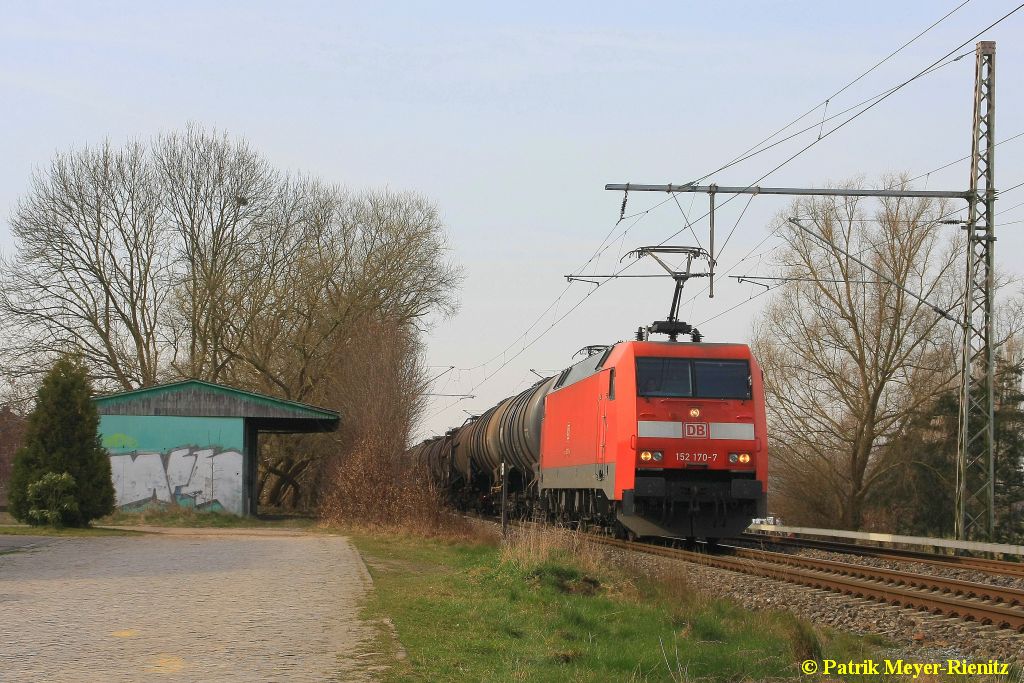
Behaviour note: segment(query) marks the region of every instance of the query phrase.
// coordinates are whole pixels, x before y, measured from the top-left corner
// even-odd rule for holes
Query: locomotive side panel
[[[611,498],[614,478],[602,473],[599,458],[601,450],[600,427],[604,419],[604,373],[598,373],[552,392],[546,399],[545,414],[542,432],[541,461],[541,489],[572,489],[585,490],[602,489]]]

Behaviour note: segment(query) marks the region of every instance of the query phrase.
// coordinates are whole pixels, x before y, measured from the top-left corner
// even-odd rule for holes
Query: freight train
[[[517,516],[603,529],[622,537],[718,538],[740,534],[754,518],[766,515],[768,452],[762,372],[746,344],[714,343],[678,343],[672,333],[670,342],[644,339],[588,348],[588,357],[444,434],[415,446],[410,451],[458,508],[493,512],[501,498],[503,470],[508,509]]]

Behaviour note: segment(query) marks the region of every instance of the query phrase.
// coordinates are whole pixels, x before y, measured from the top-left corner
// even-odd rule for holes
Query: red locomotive
[[[425,459],[433,476],[466,505],[492,506],[500,487],[502,461],[508,469],[510,501],[520,513],[539,512],[552,520],[606,527],[631,536],[701,537],[715,538],[740,534],[752,518],[766,515],[767,441],[762,380],[759,366],[746,345],[632,341],[605,347],[560,373],[497,405],[464,426],[416,447],[415,455]]]
[[[745,344],[700,343],[701,334],[676,318],[680,289],[690,275],[688,263],[686,273],[672,273],[677,287],[668,319],[638,330],[637,340],[586,349],[588,357],[512,398],[505,399],[479,417],[412,449],[458,506],[492,510],[500,495],[502,467],[506,467],[509,504],[516,513],[569,524],[602,527],[628,537],[718,538],[740,534],[754,518],[766,515],[768,459],[764,394],[760,367]],[[649,333],[668,334],[669,342],[648,341]],[[676,342],[678,334],[692,334],[693,343]]]

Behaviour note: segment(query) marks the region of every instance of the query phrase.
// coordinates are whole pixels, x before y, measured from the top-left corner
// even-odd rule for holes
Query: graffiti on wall
[[[136,451],[110,455],[112,475],[116,497],[116,504],[120,509],[132,511],[156,507],[176,506],[208,511],[224,511],[240,515],[244,514],[242,475],[244,458],[238,450],[221,450],[207,447],[183,446],[164,452]],[[112,434],[104,438],[104,445],[110,448],[131,448],[123,439],[132,439],[122,434]]]

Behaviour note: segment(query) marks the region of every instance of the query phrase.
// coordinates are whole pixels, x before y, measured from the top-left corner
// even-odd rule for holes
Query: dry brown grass
[[[319,509],[320,518],[324,523],[374,532],[412,533],[426,537],[437,537],[474,542],[495,542],[495,533],[488,528],[455,514],[444,503],[442,494],[432,482],[425,469],[399,453],[382,445],[386,440],[369,437],[363,439],[329,475],[327,490]]]
[[[534,524],[520,526],[511,527],[501,546],[501,560],[521,569],[527,569],[549,562],[560,562],[569,561],[585,573],[603,573],[609,565],[604,549],[596,543],[584,532]]]

